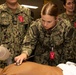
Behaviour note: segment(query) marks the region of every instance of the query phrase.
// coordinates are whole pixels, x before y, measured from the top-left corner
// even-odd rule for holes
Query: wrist
[[[28,58],[29,55],[27,51],[23,51],[22,54],[25,54]]]

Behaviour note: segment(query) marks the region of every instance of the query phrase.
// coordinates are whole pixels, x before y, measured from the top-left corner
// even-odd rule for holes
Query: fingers
[[[17,65],[21,65],[23,60],[25,60],[19,56],[17,57],[15,57],[15,62],[16,60],[15,64]]]
[[[15,64],[17,65],[21,65],[24,59],[25,61],[27,59],[27,55],[26,54],[22,54],[20,55],[16,57],[15,57],[14,61],[15,59]]]

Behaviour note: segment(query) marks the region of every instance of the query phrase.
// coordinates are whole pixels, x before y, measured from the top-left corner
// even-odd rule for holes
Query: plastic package
[[[0,46],[0,60],[4,60],[3,61],[9,58],[11,53],[10,53],[8,49],[2,46]]]

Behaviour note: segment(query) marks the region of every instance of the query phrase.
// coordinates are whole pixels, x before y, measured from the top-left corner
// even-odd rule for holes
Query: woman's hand
[[[22,54],[14,58],[16,59],[13,59],[17,62],[14,63],[17,65],[21,65],[24,59],[25,61],[27,58],[27,54],[26,53],[22,53]]]

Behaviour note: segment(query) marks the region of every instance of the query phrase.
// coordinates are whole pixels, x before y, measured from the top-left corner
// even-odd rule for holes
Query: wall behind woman
[[[0,0],[0,4],[1,4],[5,2],[5,0]]]

